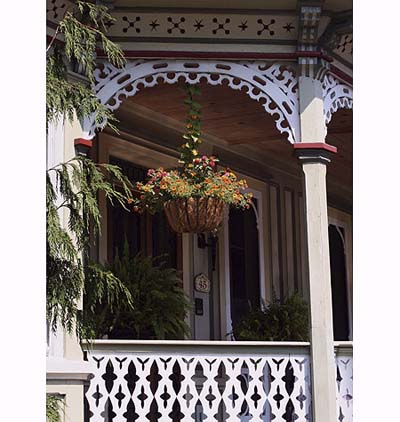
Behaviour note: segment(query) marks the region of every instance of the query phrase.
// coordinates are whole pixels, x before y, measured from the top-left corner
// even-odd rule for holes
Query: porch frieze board
[[[296,41],[298,37],[298,18],[296,10],[281,10],[277,9],[249,10],[213,8],[214,9],[166,8],[129,8],[113,7],[111,11],[115,21],[108,24],[108,35],[112,38],[124,39],[134,41],[145,38],[150,39],[160,38],[178,42],[188,38],[208,40],[213,43],[217,40],[231,40],[235,43],[239,40],[248,40],[267,43],[273,41]],[[63,17],[66,10],[74,3],[70,0],[47,0],[47,19],[49,27],[56,25]],[[326,26],[331,19],[326,16]]]

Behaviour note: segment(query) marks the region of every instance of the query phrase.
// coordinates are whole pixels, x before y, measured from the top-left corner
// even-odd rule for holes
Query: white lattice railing
[[[337,390],[337,413],[339,422],[352,422],[353,416],[353,350],[352,343],[350,342],[335,343],[335,351],[337,375],[336,374]]]
[[[280,421],[311,422],[311,402],[309,348],[307,343],[209,342],[188,341],[174,342],[163,342],[113,341],[103,340],[96,342],[88,353],[88,360],[95,363],[96,369],[86,393],[88,402],[90,422],[177,421]]]

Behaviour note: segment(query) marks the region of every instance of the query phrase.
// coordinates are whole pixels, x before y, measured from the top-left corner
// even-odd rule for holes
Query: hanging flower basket
[[[191,198],[171,200],[164,203],[164,208],[169,224],[175,232],[182,233],[199,233],[210,232],[218,228],[222,222],[224,215],[225,204],[221,199],[208,197]]]
[[[201,144],[200,134],[201,120],[200,105],[194,101],[193,96],[199,92],[196,87],[186,86],[188,97],[184,102],[189,108],[189,115],[186,121],[187,132],[183,136],[184,142],[179,149],[181,153],[177,168],[170,170],[166,170],[161,167],[157,169],[149,169],[147,175],[147,181],[135,183],[140,196],[135,199],[133,209],[138,212],[148,212],[153,213],[164,209],[170,225],[174,231],[181,233],[203,233],[212,231],[218,228],[222,221],[225,207],[231,206],[241,209],[250,208],[252,194],[246,191],[247,185],[246,180],[238,180],[236,175],[228,168],[217,168],[218,159],[214,156],[200,155],[198,149]]]

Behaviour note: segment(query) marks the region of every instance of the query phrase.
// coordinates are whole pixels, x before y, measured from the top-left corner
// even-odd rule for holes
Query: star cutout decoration
[[[285,29],[287,30],[285,31],[290,33],[292,29],[296,29],[295,28],[292,24],[293,23],[290,23],[286,24],[284,27],[283,25],[283,29]]]
[[[106,25],[107,30],[108,30],[113,26],[116,24],[110,20],[111,21],[108,21],[104,22],[105,27]]]
[[[157,31],[157,27],[161,25],[157,23],[157,19],[154,20],[148,25],[152,28],[151,31]]]
[[[242,22],[244,21],[241,21],[241,25],[238,25],[239,29],[240,27],[242,32],[246,30],[248,28],[247,21],[246,19],[246,21]]]
[[[196,20],[196,22],[193,26],[196,28],[196,32],[201,30],[201,27],[202,29],[205,25],[202,24],[202,20],[203,21],[201,18],[200,20]]]

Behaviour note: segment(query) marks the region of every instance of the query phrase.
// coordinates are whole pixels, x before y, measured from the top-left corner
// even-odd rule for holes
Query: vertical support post
[[[336,377],[334,355],[332,304],[331,289],[329,251],[327,198],[326,183],[326,167],[330,160],[330,155],[336,152],[336,148],[324,142],[326,129],[324,120],[322,90],[321,81],[303,76],[299,78],[300,84],[300,108],[301,136],[302,142],[294,145],[296,154],[301,163],[304,175],[304,184],[306,235],[308,258],[310,318],[311,334],[311,354],[313,418],[314,422],[337,422],[336,407]]]
[[[72,421],[83,422],[84,414],[84,386],[87,381],[89,374],[93,372],[93,365],[83,360],[83,353],[78,340],[75,334],[69,334],[59,328],[57,335],[49,332],[48,354],[46,364],[46,390],[48,394],[55,395],[63,398],[65,421]],[[86,154],[92,142],[79,138],[83,134],[80,124],[76,118],[73,123],[60,121],[56,124],[50,126],[48,133],[48,145],[47,150],[48,154],[47,167],[51,168],[74,157],[76,153]],[[61,223],[65,226],[68,215],[64,209],[60,214]],[[81,307],[82,303],[77,304]]]

